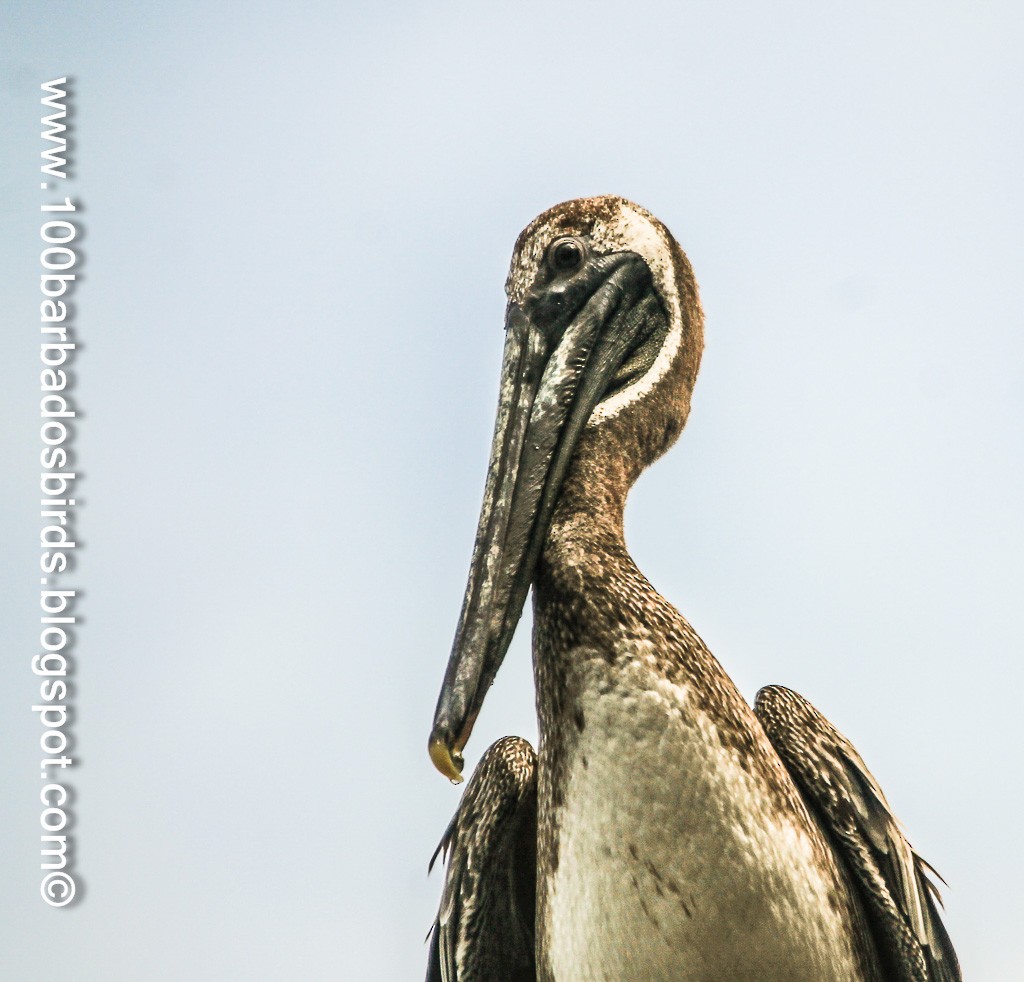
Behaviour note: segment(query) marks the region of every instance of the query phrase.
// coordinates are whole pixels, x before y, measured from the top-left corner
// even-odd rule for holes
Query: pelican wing
[[[757,694],[754,709],[768,737],[813,812],[818,816],[857,884],[882,954],[889,960],[893,978],[903,982],[963,982],[958,961],[939,914],[940,896],[930,875],[939,875],[911,848],[880,787],[855,749],[804,697],[782,686],[767,686]]]
[[[439,910],[432,930],[427,982],[535,982],[535,922],[537,806],[536,756],[528,741],[508,736],[496,742],[485,753],[467,787],[460,804],[431,861],[431,869],[439,853],[445,858],[446,874]]]

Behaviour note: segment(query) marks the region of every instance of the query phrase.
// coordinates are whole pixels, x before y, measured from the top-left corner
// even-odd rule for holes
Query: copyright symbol
[[[43,900],[49,905],[55,907],[62,907],[71,902],[75,895],[76,887],[74,879],[68,874],[64,872],[51,872],[44,877],[41,883],[40,890]]]

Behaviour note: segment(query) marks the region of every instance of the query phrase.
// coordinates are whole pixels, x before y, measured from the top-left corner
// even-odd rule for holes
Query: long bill
[[[429,753],[437,769],[454,781],[461,781],[462,755],[485,696],[501,664],[522,613],[561,484],[581,432],[644,329],[648,305],[655,302],[647,264],[636,254],[621,253],[591,261],[575,278],[575,289],[536,289],[523,305],[509,305],[498,411],[483,502],[464,601],[429,740]],[[566,300],[575,295],[577,310],[566,311]]]

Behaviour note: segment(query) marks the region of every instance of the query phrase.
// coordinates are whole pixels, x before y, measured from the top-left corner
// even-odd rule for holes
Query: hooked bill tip
[[[453,783],[458,784],[463,781],[462,771],[464,764],[462,754],[450,747],[441,737],[433,737],[428,744],[429,755],[436,769]]]

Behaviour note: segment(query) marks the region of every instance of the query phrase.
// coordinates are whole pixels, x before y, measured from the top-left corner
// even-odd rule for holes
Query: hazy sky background
[[[707,313],[707,348],[689,425],[676,449],[639,482],[626,521],[637,563],[692,622],[749,698],[767,681],[800,689],[857,744],[922,852],[947,878],[947,922],[971,982],[1024,978],[1021,734],[1024,449],[1023,16],[1019,3],[234,3],[6,3],[0,9],[2,406],[0,645],[0,974],[9,979],[418,979],[440,880],[425,865],[459,797],[431,768],[424,748],[468,569],[496,399],[506,267],[518,231],[541,210],[569,197],[618,192],[648,207],[673,230],[694,263]],[[65,74],[74,78],[75,195],[84,205],[78,309],[78,570],[65,581],[84,590],[76,644],[74,828],[82,902],[54,911],[39,900],[37,683],[28,663],[38,649],[39,83]],[[470,764],[500,734],[536,735],[525,622],[467,749]]]

